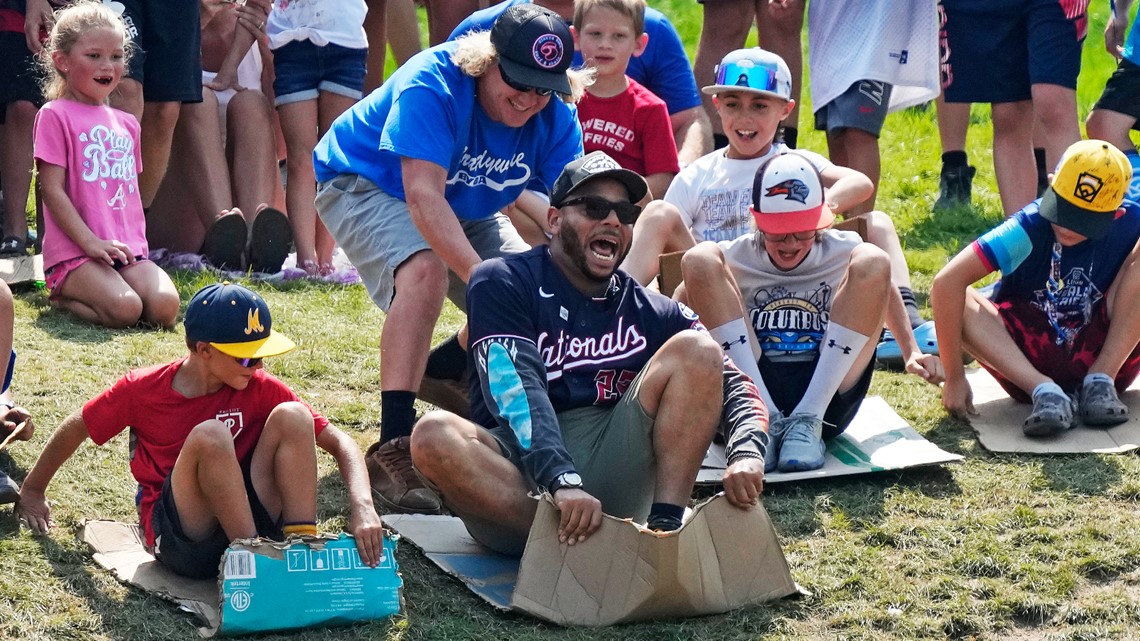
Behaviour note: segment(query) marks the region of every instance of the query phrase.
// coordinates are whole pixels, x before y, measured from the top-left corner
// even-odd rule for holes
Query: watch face
[[[565,473],[560,476],[560,485],[564,487],[581,487],[583,483],[580,475],[571,471],[570,473]]]

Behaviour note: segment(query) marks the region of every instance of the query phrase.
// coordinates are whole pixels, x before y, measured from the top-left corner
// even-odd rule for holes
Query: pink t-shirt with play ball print
[[[35,159],[66,168],[66,190],[69,198],[86,224],[97,237],[105,240],[116,239],[126,244],[135,256],[147,256],[148,248],[145,233],[145,220],[138,185],[138,174],[142,169],[138,121],[130,114],[102,105],[89,105],[67,100],[55,100],[44,105],[37,114],[34,129]],[[59,228],[50,209],[45,206],[45,229],[43,235],[43,255],[46,268],[71,259],[84,256],[86,252]]]

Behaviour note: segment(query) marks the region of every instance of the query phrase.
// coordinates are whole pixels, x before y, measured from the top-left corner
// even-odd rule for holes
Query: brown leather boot
[[[414,470],[410,450],[410,437],[404,436],[393,439],[382,445],[378,443],[373,444],[366,453],[366,464],[374,497],[388,511],[406,513],[439,513],[443,505],[437,494],[425,486]]]

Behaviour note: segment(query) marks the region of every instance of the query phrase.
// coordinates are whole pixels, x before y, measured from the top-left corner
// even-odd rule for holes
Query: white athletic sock
[[[846,375],[850,372],[869,337],[831,321],[823,335],[820,345],[820,357],[808,387],[793,413],[809,413],[821,418]]]
[[[738,318],[716,328],[710,330],[710,335],[721,344],[723,350],[742,372],[752,379],[768,409],[770,414],[776,413],[777,409],[761,377],[748,337],[748,330],[743,318]]]

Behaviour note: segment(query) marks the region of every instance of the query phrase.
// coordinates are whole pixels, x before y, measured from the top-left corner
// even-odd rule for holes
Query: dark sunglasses
[[[787,240],[789,236],[798,241],[805,241],[812,240],[816,237],[817,231],[811,231],[801,232],[778,235],[764,233],[765,239],[778,243]]]
[[[249,368],[254,367],[262,362],[262,358],[242,358],[234,357],[234,360],[241,366],[245,368]]]
[[[499,72],[505,84],[517,91],[523,92],[534,91],[539,97],[545,97],[552,94],[554,90],[547,88],[540,88],[518,83],[510,79],[501,65],[498,65]]]
[[[638,204],[622,201],[611,201],[599,196],[587,195],[564,201],[561,207],[583,205],[587,216],[595,220],[606,220],[611,210],[615,213],[620,223],[626,225],[633,225],[643,209]]]

